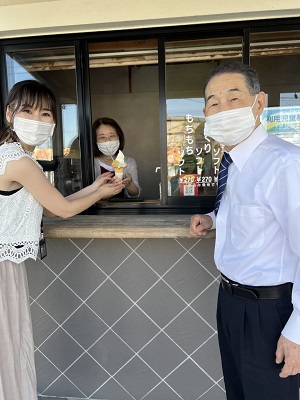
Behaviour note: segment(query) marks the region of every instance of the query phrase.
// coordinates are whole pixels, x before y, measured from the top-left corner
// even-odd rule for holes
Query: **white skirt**
[[[37,400],[37,393],[36,374],[34,360],[34,350],[32,326],[29,302],[27,277],[24,261],[20,264],[16,264],[10,261],[1,261],[0,264],[0,400]]]

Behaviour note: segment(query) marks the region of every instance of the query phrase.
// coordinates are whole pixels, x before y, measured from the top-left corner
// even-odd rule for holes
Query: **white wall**
[[[153,0],[0,0],[0,38],[7,38],[53,34],[127,29],[163,26],[182,25],[213,22],[240,21],[252,19],[259,19],[300,16],[300,2],[296,0],[255,0],[249,1],[232,0],[208,2],[204,0]]]

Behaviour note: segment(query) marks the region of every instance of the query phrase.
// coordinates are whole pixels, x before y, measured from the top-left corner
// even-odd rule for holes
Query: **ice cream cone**
[[[123,177],[125,167],[114,167],[115,175],[117,178],[122,179]]]
[[[112,163],[112,167],[113,167],[115,172],[115,176],[120,179],[122,179],[124,174],[124,169],[125,169],[127,165],[124,160],[124,155],[120,149],[118,155],[116,158]]]

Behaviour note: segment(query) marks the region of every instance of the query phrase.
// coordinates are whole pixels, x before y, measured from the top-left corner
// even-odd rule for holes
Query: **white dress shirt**
[[[277,285],[288,282],[294,282],[292,297],[294,310],[282,332],[283,336],[300,345],[300,189],[300,148],[273,135],[268,135],[263,126],[259,125],[249,137],[230,151],[230,155],[233,161],[229,168],[227,184],[216,219],[213,213],[208,214],[213,218],[216,229],[215,262],[219,270],[230,279],[245,285],[262,286]]]

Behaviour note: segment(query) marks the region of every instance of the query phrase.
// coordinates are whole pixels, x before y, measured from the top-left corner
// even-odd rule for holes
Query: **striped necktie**
[[[219,170],[218,179],[218,189],[216,198],[214,211],[215,215],[217,215],[221,200],[222,197],[226,187],[226,184],[228,176],[228,169],[229,165],[233,162],[229,154],[224,152],[221,162]]]

